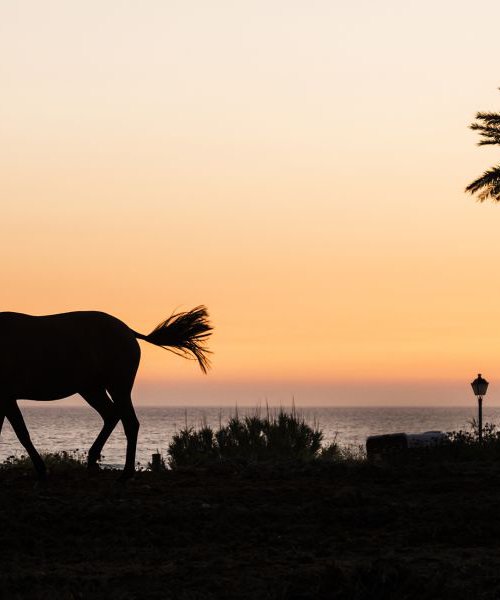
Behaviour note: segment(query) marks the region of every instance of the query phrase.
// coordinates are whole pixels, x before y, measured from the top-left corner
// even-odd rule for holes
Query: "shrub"
[[[256,415],[242,418],[236,416],[231,418],[225,426],[221,425],[217,431],[205,425],[199,430],[187,427],[175,434],[168,450],[169,457],[168,462],[172,468],[187,466],[212,464],[218,462],[228,462],[245,464],[270,461],[307,461],[320,456],[323,433],[317,428],[310,427],[303,418],[298,416],[294,410],[290,413],[280,410],[277,415],[262,418]],[[333,455],[335,443],[329,449],[329,453]]]
[[[335,442],[332,449],[329,445],[321,451],[321,457],[330,460],[337,462],[354,465],[366,462],[366,451],[364,445],[353,445],[339,447]]]
[[[77,450],[71,451],[47,452],[42,452],[41,456],[48,470],[54,472],[58,472],[86,468],[86,454]],[[13,455],[6,458],[0,465],[0,469],[9,469],[22,471],[27,470],[31,470],[33,467],[30,457],[23,454],[17,456]]]
[[[172,468],[177,467],[210,463],[218,459],[219,455],[214,440],[214,432],[210,427],[205,426],[198,430],[191,428],[184,428],[174,435],[172,441],[169,445],[168,453],[169,455],[168,463]]]
[[[482,442],[479,441],[479,429],[477,419],[472,419],[468,430],[451,431],[447,433],[448,441],[444,446],[444,450],[447,450],[454,458],[469,459],[496,459],[500,458],[500,432],[495,424],[487,423],[483,426],[482,437]]]

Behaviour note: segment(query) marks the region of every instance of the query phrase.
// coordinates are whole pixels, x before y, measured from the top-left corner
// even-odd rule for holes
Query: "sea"
[[[322,407],[294,408],[309,424],[322,430],[324,435],[324,443],[335,441],[345,447],[356,449],[365,447],[367,436],[380,434],[401,432],[414,433],[436,430],[447,432],[470,428],[471,420],[477,416],[477,407],[469,407]],[[57,406],[57,404],[36,403],[19,403],[33,442],[40,452],[67,451],[85,454],[100,430],[102,422],[99,416],[87,406]],[[259,414],[263,417],[268,409],[272,413],[280,409],[271,407],[267,408],[243,407],[156,407],[137,406],[136,411],[140,424],[137,453],[137,462],[144,468],[151,459],[151,454],[160,452],[166,459],[169,445],[174,434],[185,427],[199,427],[206,424],[217,428],[236,413],[240,416]],[[118,425],[103,449],[102,466],[120,468],[124,465],[126,441],[121,424]],[[25,452],[6,420],[0,436],[0,464],[10,456],[20,456]],[[500,424],[500,407],[485,407],[482,422]]]

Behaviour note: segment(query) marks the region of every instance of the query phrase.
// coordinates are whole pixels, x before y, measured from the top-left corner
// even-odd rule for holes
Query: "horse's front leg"
[[[27,452],[34,466],[39,480],[44,481],[46,477],[46,468],[42,459],[31,441],[29,433],[26,426],[21,412],[15,400],[6,406],[5,415],[9,421],[20,442]]]

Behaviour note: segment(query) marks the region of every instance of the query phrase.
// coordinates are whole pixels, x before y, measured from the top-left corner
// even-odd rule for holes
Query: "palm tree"
[[[488,170],[481,176],[468,185],[465,191],[476,195],[480,202],[490,199],[496,202],[500,202],[500,164]],[[480,137],[479,145],[500,145],[500,113],[482,112],[476,113],[476,121],[470,125],[470,129],[479,131]]]

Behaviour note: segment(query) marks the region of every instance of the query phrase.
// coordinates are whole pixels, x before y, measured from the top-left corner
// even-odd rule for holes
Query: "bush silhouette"
[[[320,456],[323,434],[319,429],[309,426],[302,417],[298,416],[293,410],[290,414],[280,409],[277,415],[267,415],[264,419],[258,416],[232,417],[227,424],[215,431],[206,425],[197,430],[186,427],[175,434],[168,450],[170,468],[186,466],[197,466],[220,462],[229,462],[245,464],[273,461],[308,461]],[[335,443],[329,447],[330,455],[336,447]]]

